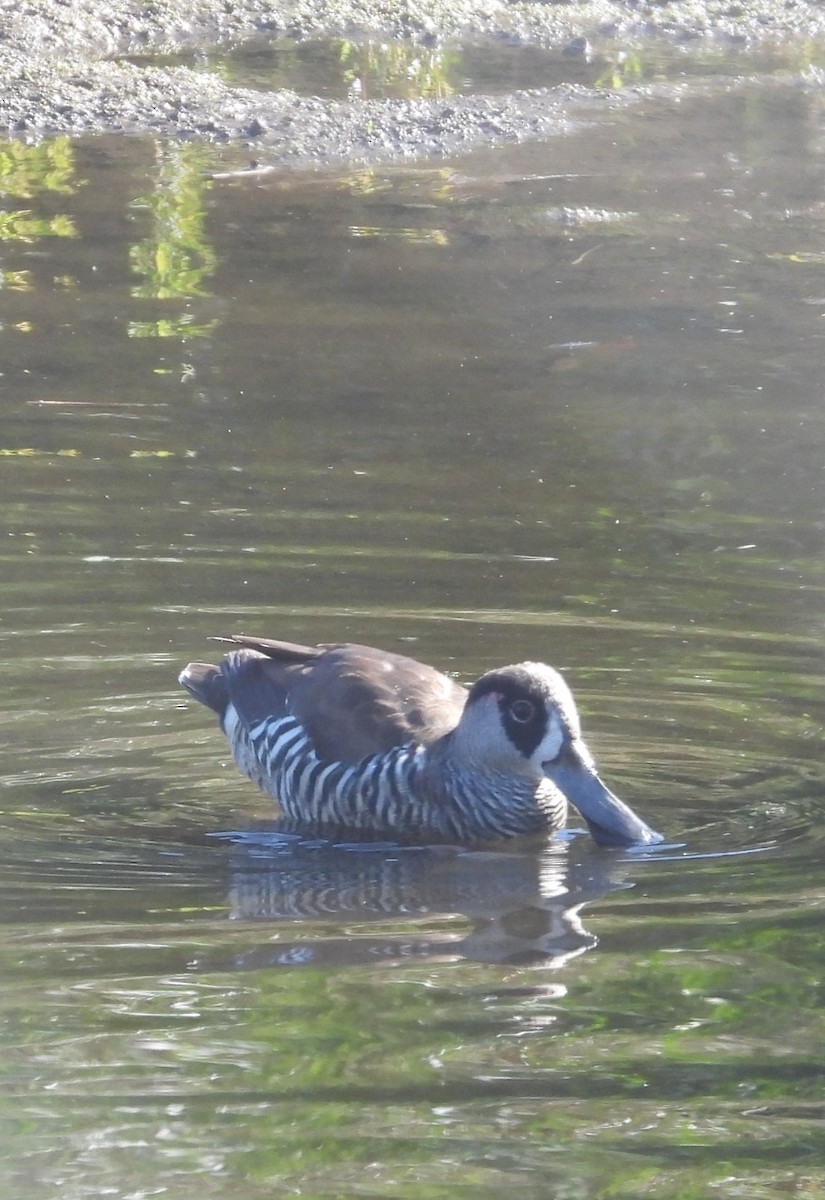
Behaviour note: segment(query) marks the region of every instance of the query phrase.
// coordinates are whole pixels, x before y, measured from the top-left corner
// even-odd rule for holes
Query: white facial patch
[[[543,763],[555,760],[561,752],[565,739],[565,730],[558,712],[551,710],[548,716],[548,728],[532,757],[533,761]]]

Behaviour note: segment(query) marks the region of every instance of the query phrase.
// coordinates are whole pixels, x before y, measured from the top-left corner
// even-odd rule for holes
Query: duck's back
[[[236,647],[218,667],[192,663],[181,678],[188,691],[223,717],[230,703],[245,728],[290,714],[302,725],[321,760],[354,764],[371,755],[411,741],[429,743],[455,728],[465,704],[467,691],[439,671],[407,657],[355,644],[306,646],[238,634],[226,640]]]

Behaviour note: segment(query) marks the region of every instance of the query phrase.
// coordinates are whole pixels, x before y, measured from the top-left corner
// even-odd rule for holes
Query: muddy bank
[[[441,100],[327,101],[283,91],[265,92],[226,85],[217,75],[180,66],[146,65],[138,58],[235,42],[258,33],[302,39],[311,36],[380,37],[433,47],[448,38],[494,39],[574,50],[587,38],[595,53],[609,55],[660,37],[686,45],[714,43],[733,47],[796,38],[825,39],[825,10],[803,0],[674,0],[669,4],[631,0],[592,0],[577,4],[489,0],[300,0],[278,4],[260,0],[167,0],[111,6],[89,0],[63,4],[43,0],[4,7],[0,45],[0,123],[15,137],[34,139],[59,133],[119,132],[201,140],[253,152],[260,163],[305,165],[373,161],[439,155],[476,145],[548,135],[611,105],[629,105],[652,90],[632,87],[613,94],[569,86],[539,93],[516,93],[498,97],[456,96]],[[808,86],[822,86],[819,73],[811,71]]]

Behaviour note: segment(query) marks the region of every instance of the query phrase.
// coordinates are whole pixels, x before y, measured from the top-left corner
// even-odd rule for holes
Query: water
[[[702,45],[647,38],[643,47],[612,48],[611,44],[574,39],[566,47],[543,47],[514,40],[450,40],[429,45],[395,40],[319,37],[300,40],[259,35],[241,42],[167,56],[129,56],[134,63],[179,65],[218,74],[232,85],[265,90],[288,88],[300,94],[337,99],[437,98],[464,93],[502,94],[523,89],[552,88],[566,83],[605,88],[681,79],[688,76],[736,78],[746,74],[768,74],[783,71],[796,72],[825,63],[825,47],[814,41],[789,39],[775,44],[768,42],[757,50],[736,38]]]
[[[455,1196],[776,1197],[822,1190],[822,586],[823,166],[818,95],[772,83],[605,117],[603,125],[560,141],[471,156],[442,167],[208,181],[206,151],[103,139],[10,150],[4,180],[0,476],[6,524],[2,562],[2,979],[2,1194],[16,1197]],[[242,628],[302,640],[353,638],[405,651],[469,678],[494,664],[541,656],[568,672],[605,779],[672,842],[656,854],[598,852],[578,833],[531,854],[307,844],[272,834],[270,807],[234,772],[207,713],[186,702],[174,680],[181,663],[209,654],[208,634]]]

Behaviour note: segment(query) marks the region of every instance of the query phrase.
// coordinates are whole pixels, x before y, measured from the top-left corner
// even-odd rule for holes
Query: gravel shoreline
[[[262,0],[157,0],[142,4],[126,0],[115,7],[90,0],[28,0],[14,5],[4,0],[0,41],[0,121],[10,136],[32,141],[52,135],[120,132],[208,142],[237,149],[266,165],[320,166],[440,156],[454,151],[558,133],[610,106],[631,104],[665,87],[634,87],[607,94],[573,86],[501,96],[454,96],[444,100],[329,101],[284,91],[265,92],[229,86],[217,75],[178,66],[142,65],[124,56],[164,54],[237,42],[258,33],[302,39],[312,36],[378,37],[434,46],[448,38],[492,39],[560,48],[585,37],[607,53],[661,38],[688,45],[755,46],[804,38],[825,40],[825,8],[805,0],[670,0],[587,0],[581,3],[490,0],[297,0],[278,4]],[[820,72],[810,72],[807,83],[821,88]],[[687,85],[665,88],[670,95]]]

